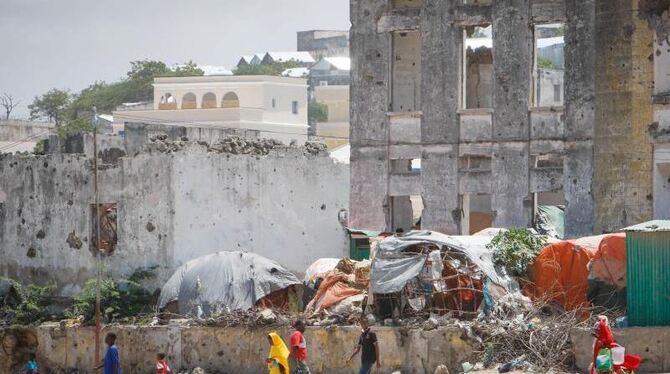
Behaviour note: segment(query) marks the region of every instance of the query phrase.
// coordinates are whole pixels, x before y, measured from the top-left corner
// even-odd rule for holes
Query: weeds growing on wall
[[[142,287],[140,281],[155,277],[154,268],[142,268],[138,269],[126,279],[116,280],[110,278],[102,279],[100,288],[101,302],[101,311],[103,318],[107,323],[153,311],[152,294]],[[90,324],[95,321],[96,289],[96,279],[91,279],[85,283],[83,290],[76,296],[72,307],[66,314],[72,318],[83,318],[83,323]]]
[[[51,294],[53,290],[53,286],[40,286],[32,284],[27,285],[23,285],[13,280],[4,278],[0,280],[4,285],[3,295],[0,295],[0,317],[6,324],[13,324],[28,325],[42,322],[46,320],[50,317],[47,308],[50,302]]]
[[[493,250],[493,257],[494,263],[504,266],[509,275],[527,278],[528,272],[528,268],[535,259],[541,250],[547,243],[546,237],[535,234],[526,228],[520,228],[516,229],[511,229],[499,232],[486,247]]]

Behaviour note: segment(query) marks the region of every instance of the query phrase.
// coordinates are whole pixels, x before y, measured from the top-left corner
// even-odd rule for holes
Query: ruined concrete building
[[[669,67],[667,43],[655,54],[653,48],[654,29],[638,10],[638,0],[351,0],[351,50],[352,64],[351,107],[351,226],[370,229],[408,229],[420,217],[422,228],[453,234],[472,232],[488,226],[507,227],[532,225],[538,205],[565,205],[565,232],[568,237],[616,230],[630,224],[670,214],[670,171],[654,166],[648,128],[653,121],[654,62],[658,71]],[[657,178],[657,188],[653,189],[652,169],[668,174]],[[663,119],[657,119],[656,127],[663,128]],[[668,117],[657,109],[657,117]]]

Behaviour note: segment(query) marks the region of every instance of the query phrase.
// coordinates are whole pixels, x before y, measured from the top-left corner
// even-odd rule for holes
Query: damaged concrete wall
[[[594,179],[593,186],[595,205],[595,220],[594,231],[599,232],[610,232],[652,218],[652,148],[646,133],[647,128],[653,121],[652,99],[653,91],[653,34],[646,21],[637,16],[637,0],[596,0],[596,54],[598,58],[595,91],[596,96],[594,150]]]
[[[394,214],[387,199],[393,195],[393,172],[387,165],[401,153],[422,154],[421,193],[425,204],[422,227],[454,234],[464,230],[462,196],[472,193],[492,193],[493,226],[529,226],[533,215],[535,194],[563,194],[566,207],[566,233],[570,237],[615,230],[629,223],[642,221],[651,217],[651,151],[644,127],[652,123],[651,94],[653,68],[650,61],[652,40],[650,28],[634,13],[638,0],[622,0],[612,3],[595,0],[524,0],[469,2],[426,0],[411,7],[397,6],[392,2],[352,0],[352,104],[351,108],[352,176],[351,220],[361,227],[389,230]],[[532,71],[536,65],[535,25],[565,24],[564,46],[565,68],[563,101],[563,106],[539,107],[534,101]],[[483,72],[468,67],[464,53],[464,31],[492,24],[493,73],[490,108],[467,108],[467,98],[472,96],[473,85],[463,77],[470,72],[471,78]],[[412,69],[395,70],[398,58],[388,42],[402,34],[421,33],[421,66],[420,77],[409,77]],[[405,97],[388,87],[389,82],[413,82],[419,78],[421,82],[421,106],[402,120],[392,111],[407,107]],[[491,158],[491,170],[472,172],[458,168],[458,157],[477,155]],[[538,169],[534,162],[539,155],[563,159],[561,164],[549,171]],[[420,142],[416,142],[417,134],[395,125],[407,123],[410,118],[417,118],[420,125]],[[487,46],[481,38],[472,45]]]
[[[138,267],[158,266],[158,278],[153,286],[159,287],[177,266],[197,256],[223,250],[241,250],[255,252],[279,261],[293,271],[302,272],[313,261],[322,257],[339,257],[347,254],[348,244],[344,229],[338,220],[339,210],[348,208],[348,166],[334,163],[325,155],[306,155],[301,148],[277,148],[266,156],[259,156],[213,153],[194,148],[171,154],[157,153],[142,153],[134,157],[120,157],[118,165],[104,165],[100,173],[100,203],[117,203],[118,244],[113,255],[105,258],[105,272],[117,277],[127,275]],[[90,160],[81,155],[56,154],[42,157],[5,157],[0,160],[0,244],[0,275],[31,283],[56,282],[60,294],[68,296],[77,292],[83,283],[95,275],[95,259],[90,250],[92,230],[91,205],[94,201]]]
[[[165,352],[174,372],[200,367],[209,372],[247,374],[266,372],[265,360],[268,350],[266,334],[274,330],[266,329],[249,330],[245,327],[231,327],[227,328],[163,326],[151,327],[115,326],[103,329],[103,335],[112,331],[117,333],[123,373],[144,373],[152,371],[155,363],[154,359],[156,352]],[[470,344],[462,339],[462,330],[454,328],[425,331],[418,329],[410,330],[385,327],[372,327],[378,337],[381,352],[382,372],[400,370],[404,373],[432,373],[438,365],[446,365],[454,372],[460,371],[460,364],[469,359],[473,352]],[[56,324],[23,331],[21,336],[28,336],[24,343],[36,352],[41,369],[50,372],[69,372],[73,369],[78,369],[77,373],[92,373],[94,353],[94,327],[78,327],[62,328]],[[347,365],[346,361],[360,333],[358,327],[310,328],[304,333],[309,352],[308,361],[311,370],[316,373],[350,374],[358,372],[359,358]],[[11,349],[0,350],[0,372],[8,372],[14,357],[22,355],[25,347],[7,344]],[[290,335],[290,329],[281,328],[277,331],[287,342]],[[11,339],[10,329],[0,330],[0,338]]]

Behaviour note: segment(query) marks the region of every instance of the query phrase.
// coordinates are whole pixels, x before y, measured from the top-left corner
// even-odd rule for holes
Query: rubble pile
[[[310,141],[309,141],[305,143],[304,148],[304,153],[307,155],[317,155],[323,152],[327,152],[327,146],[325,143]]]
[[[242,326],[250,329],[266,327],[274,327],[291,326],[296,319],[296,316],[291,316],[289,313],[277,310],[265,309],[251,309],[249,310],[239,310],[217,314],[207,318],[203,319],[190,320],[190,323],[198,325],[220,327],[237,327]]]
[[[186,146],[188,142],[188,138],[183,137],[178,141],[169,141],[167,135],[161,134],[150,137],[150,143],[146,147],[147,151],[152,152],[169,153],[173,153],[177,152],[181,150]]]
[[[208,148],[208,152],[238,154],[261,155],[267,155],[272,150],[283,145],[280,141],[273,139],[252,139],[235,136],[230,136],[219,140]]]

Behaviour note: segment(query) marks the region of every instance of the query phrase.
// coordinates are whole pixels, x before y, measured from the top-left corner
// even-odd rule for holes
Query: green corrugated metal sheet
[[[627,299],[628,319],[630,326],[670,326],[670,232],[634,232],[627,232],[626,239],[627,269]]]

